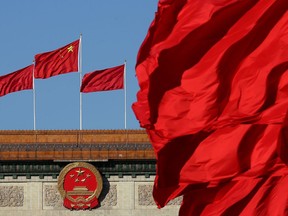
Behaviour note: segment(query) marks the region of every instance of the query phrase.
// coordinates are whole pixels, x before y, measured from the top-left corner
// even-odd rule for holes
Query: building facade
[[[156,170],[156,163],[153,150],[145,131],[141,130],[55,130],[43,131],[0,131],[0,216],[12,216],[17,215],[26,216],[57,216],[76,215],[135,216],[146,216],[157,215],[173,216],[178,215],[181,198],[174,200],[162,209],[157,209],[152,196],[153,183]],[[98,199],[100,204],[95,208],[88,210],[69,210],[63,206],[63,199],[59,192],[59,174],[64,167],[74,162],[86,162],[94,166],[102,176],[103,188]]]

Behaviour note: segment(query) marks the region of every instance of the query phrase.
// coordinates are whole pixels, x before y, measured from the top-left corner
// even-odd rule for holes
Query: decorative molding
[[[52,207],[54,208],[58,208],[63,207],[63,201],[59,192],[56,184],[54,185],[44,185],[44,206]]]
[[[87,144],[81,143],[83,144],[71,143],[43,143],[39,144],[35,143],[29,144],[31,143],[14,143],[13,145],[1,144],[0,145],[0,150],[3,151],[55,151],[71,149],[74,150],[96,150],[100,151],[115,150],[128,150],[132,151],[147,150],[153,150],[152,145],[149,143],[129,143],[125,144],[121,143],[91,143]]]
[[[138,188],[138,204],[141,206],[154,206],[155,204],[154,200],[152,196],[153,186],[151,185],[139,185]]]
[[[104,184],[102,193],[99,198],[100,202],[100,204],[101,208],[117,206],[117,185],[112,185],[108,186],[107,184]]]
[[[153,185],[139,185],[138,188],[138,205],[141,206],[155,206],[155,202],[152,195],[153,189]],[[181,205],[182,199],[182,197],[178,197],[170,201],[167,205],[173,206],[176,205]]]
[[[22,207],[24,204],[24,190],[23,186],[0,186],[0,207]]]
[[[174,205],[172,206],[176,205],[179,206],[177,205],[181,205],[183,198],[181,195],[180,197],[178,197],[170,201],[169,201],[167,205]]]

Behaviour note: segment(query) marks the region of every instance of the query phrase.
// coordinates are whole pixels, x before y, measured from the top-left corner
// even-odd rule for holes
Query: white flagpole
[[[79,73],[80,86],[79,88],[80,96],[79,100],[80,98],[80,130],[82,130],[82,92],[80,90],[82,83],[82,34],[80,34],[79,46],[78,63]]]
[[[34,64],[33,69],[33,79],[32,77],[33,83],[33,129],[36,130],[36,99],[35,84],[35,80],[34,76],[35,68],[35,61],[33,61],[33,66]]]
[[[127,125],[127,121],[126,123],[127,119],[126,121],[127,117],[127,110],[126,110],[127,108],[126,103],[127,105],[126,100],[127,100],[126,93],[127,86],[126,85],[126,59],[124,62],[124,128],[126,131]]]

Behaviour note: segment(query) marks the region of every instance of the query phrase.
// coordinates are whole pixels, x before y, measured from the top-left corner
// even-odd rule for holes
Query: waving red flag
[[[39,54],[35,55],[35,68],[34,77],[36,78],[45,79],[54,76],[71,72],[77,72],[78,70],[78,59],[79,41],[81,40],[77,40],[60,48],[52,51]]]
[[[107,91],[112,90],[123,89],[124,87],[123,81],[124,77],[124,74],[125,64],[118,66],[101,70],[100,70],[85,74],[82,80],[81,90],[80,91],[84,93],[102,91]]]
[[[138,54],[136,69],[140,90],[137,95],[137,101],[133,105],[134,112],[142,127],[146,128],[155,151],[157,159],[157,173],[154,186],[154,198],[159,207],[163,207],[173,198],[184,194],[184,201],[179,215],[244,215],[248,212],[252,215],[281,215],[287,208],[288,198],[278,190],[271,192],[271,202],[256,209],[257,203],[265,199],[265,187],[277,187],[284,184],[287,178],[286,157],[288,143],[283,131],[288,108],[288,11],[288,3],[284,0],[251,1],[225,0],[216,1],[188,0],[160,0],[158,11]],[[269,214],[274,205],[277,213]],[[241,181],[246,183],[241,186],[237,185]],[[272,182],[274,177],[281,180]]]
[[[33,89],[33,69],[34,65],[31,65],[26,67],[9,74],[5,75],[0,77],[0,96],[3,96],[10,93],[19,91],[24,90]]]

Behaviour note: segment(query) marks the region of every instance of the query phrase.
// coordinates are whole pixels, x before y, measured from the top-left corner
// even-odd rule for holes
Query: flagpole
[[[35,61],[33,61],[33,66],[34,64],[33,69],[33,79],[32,77],[33,83],[33,129],[36,130],[36,99],[35,84],[35,77],[34,79],[35,75],[34,77],[35,67]]]
[[[78,62],[79,74],[80,86],[79,90],[81,87],[82,81],[82,32],[80,35],[79,48]],[[79,117],[80,121],[80,130],[82,130],[82,93],[83,92],[79,91],[80,93],[80,119]]]
[[[126,59],[124,62],[124,128],[126,131],[127,125],[127,121],[126,123],[127,115],[127,110],[126,110],[127,108],[126,103],[127,105],[126,99],[127,101],[126,92],[126,86],[127,88],[126,83]]]

